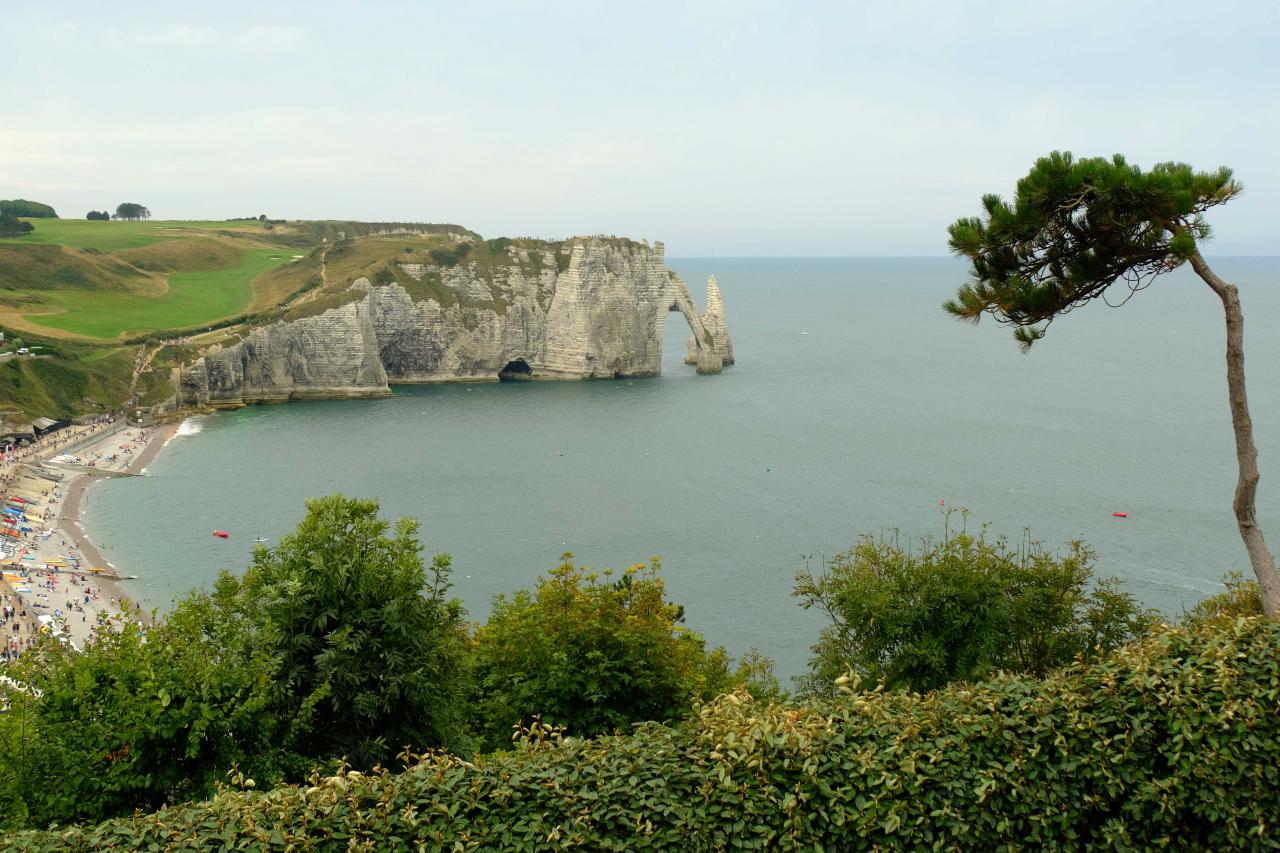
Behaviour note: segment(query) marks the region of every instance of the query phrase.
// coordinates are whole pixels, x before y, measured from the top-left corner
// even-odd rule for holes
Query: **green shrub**
[[[1260,589],[1256,580],[1246,580],[1241,572],[1235,571],[1227,574],[1224,578],[1226,591],[1206,598],[1184,614],[1182,622],[1185,626],[1193,628],[1212,623],[1233,622],[1240,616],[1263,616],[1263,610]]]
[[[728,694],[701,708],[694,722],[677,729],[644,723],[631,734],[579,741],[535,727],[515,751],[475,765],[445,754],[427,755],[403,775],[346,773],[267,793],[224,791],[211,801],[89,827],[9,836],[8,849],[27,851],[133,849],[506,850],[627,849],[981,850],[1277,849],[1280,845],[1274,806],[1280,796],[1280,625],[1243,617],[1232,624],[1191,630],[1165,627],[1098,662],[1074,665],[1040,680],[1006,675],[975,685],[954,685],[930,694],[858,691],[848,683],[835,699],[804,708],[756,704],[743,693]]]
[[[1145,633],[1158,621],[1154,612],[1145,610],[1112,579],[1093,582],[1093,552],[1080,542],[1070,542],[1064,554],[1047,552],[1032,541],[1015,550],[1003,539],[989,540],[984,529],[976,536],[948,530],[942,541],[925,540],[914,550],[902,547],[896,539],[864,537],[853,549],[835,556],[819,576],[805,570],[798,575],[795,592],[806,608],[817,607],[831,619],[814,648],[810,674],[797,680],[803,694],[829,696],[834,680],[848,670],[892,688],[933,689],[955,680],[976,680],[1002,670],[1039,676],[1082,655],[1104,654]]]
[[[263,713],[262,697],[270,669],[264,655],[236,655],[213,628],[214,614],[200,603],[187,600],[170,617],[148,628],[132,622],[119,631],[101,628],[83,654],[73,652],[52,641],[41,643],[10,668],[14,678],[40,687],[40,699],[15,691],[9,697],[17,713],[0,722],[0,739],[7,747],[0,756],[0,786],[16,803],[0,817],[0,826],[16,817],[37,825],[75,820],[90,821],[211,795],[229,765],[254,759],[271,746],[275,718]]]
[[[467,256],[471,248],[471,243],[459,243],[452,248],[445,248],[431,249],[429,253],[433,260],[442,267],[454,267],[461,263]]]
[[[407,745],[420,749],[442,747],[465,753],[471,746],[465,731],[463,702],[467,683],[466,625],[460,603],[449,597],[451,560],[440,553],[425,565],[414,519],[401,517],[393,527],[379,517],[379,502],[334,495],[307,501],[307,513],[294,532],[283,536],[274,548],[258,548],[242,579],[223,571],[211,598],[227,619],[242,620],[256,632],[253,647],[266,649],[273,662],[271,698],[267,708],[285,727],[278,745],[292,756],[298,779],[319,759],[343,757],[364,769],[389,760]]]
[[[658,560],[628,568],[616,578],[601,576],[573,563],[571,554],[564,554],[562,564],[538,581],[536,591],[496,596],[488,622],[476,630],[473,653],[478,695],[475,702],[477,725],[489,749],[509,746],[515,724],[531,722],[537,715],[582,737],[600,734],[648,720],[668,721],[685,717],[697,697],[731,687],[727,658],[722,652],[708,656],[702,636],[682,626],[683,608],[667,601]]]
[[[465,754],[471,746],[463,721],[467,683],[466,624],[459,606],[448,598],[449,557],[439,554],[425,567],[413,519],[400,519],[393,529],[378,517],[378,503],[335,496],[308,501],[306,518],[274,548],[258,548],[242,579],[223,571],[210,592],[193,591],[147,628],[133,623],[118,631],[100,627],[82,653],[72,653],[50,639],[25,654],[9,670],[14,677],[41,690],[38,700],[0,685],[0,702],[10,697],[21,714],[0,715],[0,828],[27,819],[30,825],[96,820],[209,796],[229,768],[237,764],[266,784],[305,779],[315,766],[334,768],[342,758],[367,769],[405,749],[449,748]]]

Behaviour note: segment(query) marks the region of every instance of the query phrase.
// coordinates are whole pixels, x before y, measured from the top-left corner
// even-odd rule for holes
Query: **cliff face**
[[[509,247],[510,264],[438,266],[396,261],[398,282],[375,286],[362,278],[350,285],[351,302],[318,315],[256,329],[239,344],[212,350],[176,377],[180,404],[227,406],[292,399],[385,396],[391,384],[511,379],[575,379],[650,376],[660,374],[663,335],[669,311],[682,313],[690,329],[689,359],[701,373],[715,373],[733,360],[720,294],[713,278],[708,285],[708,313],[699,314],[683,282],[665,267],[662,244],[650,246],[612,238],[579,238],[550,252]]]
[[[359,300],[328,311],[319,316],[256,328],[240,343],[226,348],[216,346],[178,375],[177,389],[180,403],[207,406],[234,406],[252,402],[281,402],[292,399],[322,399],[385,396],[390,394],[366,300]]]

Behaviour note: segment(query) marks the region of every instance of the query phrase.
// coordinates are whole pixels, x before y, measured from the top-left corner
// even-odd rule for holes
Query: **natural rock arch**
[[[708,278],[707,295],[707,312],[700,315],[683,281],[673,276],[674,295],[668,311],[683,313],[692,334],[689,339],[685,364],[696,365],[698,373],[719,373],[723,366],[734,364],[732,348],[725,323],[722,298],[714,274]]]

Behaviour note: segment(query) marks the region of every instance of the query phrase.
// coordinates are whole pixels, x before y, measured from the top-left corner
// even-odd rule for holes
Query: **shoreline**
[[[110,561],[85,532],[83,525],[83,508],[87,501],[87,490],[104,477],[82,473],[69,480],[66,486],[67,490],[61,509],[57,528],[67,536],[82,555],[82,562],[93,565],[110,567],[123,575],[123,570]],[[140,474],[158,455],[176,433],[182,422],[178,422],[153,428],[143,449],[122,471],[131,474]],[[141,596],[134,595],[124,586],[128,581],[100,578],[98,584],[117,598],[125,598],[138,605],[144,603]],[[149,621],[150,611],[142,610],[142,618]]]

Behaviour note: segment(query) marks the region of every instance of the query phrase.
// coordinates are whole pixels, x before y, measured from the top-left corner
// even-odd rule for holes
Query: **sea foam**
[[[202,421],[196,418],[188,418],[182,422],[176,431],[174,436],[188,436],[200,433],[203,429],[203,425]]]

